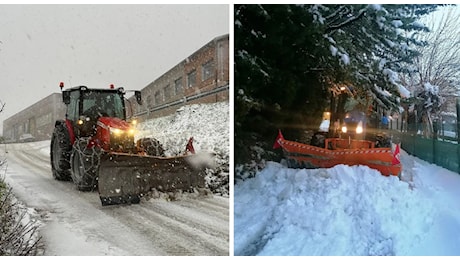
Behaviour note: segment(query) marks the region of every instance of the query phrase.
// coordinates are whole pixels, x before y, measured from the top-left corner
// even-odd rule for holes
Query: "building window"
[[[204,81],[210,78],[214,77],[214,62],[215,61],[211,60],[202,65],[202,81]]]
[[[187,76],[187,87],[192,87],[196,85],[196,70],[194,70],[190,72]]]
[[[160,91],[158,91],[160,90],[156,91],[154,96],[155,100],[155,104],[158,105],[162,102],[161,95]]]
[[[181,92],[183,87],[182,82],[182,77],[181,77],[175,80],[175,93],[176,95]]]
[[[164,94],[164,98],[166,102],[167,101],[171,98],[172,95],[171,90],[172,90],[169,84],[165,86],[163,90]]]

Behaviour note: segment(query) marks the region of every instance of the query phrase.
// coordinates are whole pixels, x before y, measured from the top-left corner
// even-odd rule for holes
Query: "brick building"
[[[217,102],[229,100],[229,34],[215,38],[154,81],[142,89],[143,105],[138,105],[133,96],[129,98],[130,102],[126,103],[128,116],[135,114],[141,121],[164,116],[173,113],[180,107],[188,104]],[[29,133],[33,135],[37,141],[51,139],[55,121],[65,117],[65,107],[60,93],[54,93],[5,120],[3,124],[3,134],[6,140],[17,141],[22,134]]]
[[[229,100],[229,34],[214,38],[214,39],[188,57],[157,79],[141,90],[143,99],[143,105],[137,105],[132,113],[142,121],[148,119],[160,117],[173,113],[180,107],[187,104],[202,103],[208,103]]]

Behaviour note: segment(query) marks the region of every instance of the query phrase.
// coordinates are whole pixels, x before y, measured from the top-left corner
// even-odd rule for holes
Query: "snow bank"
[[[135,138],[146,137],[153,137],[160,141],[167,155],[173,155],[182,154],[190,137],[194,137],[194,147],[196,151],[211,151],[228,156],[230,147],[229,144],[229,111],[228,102],[220,102],[209,104],[197,104],[185,106],[177,110],[175,114],[142,122],[138,126],[138,133]]]
[[[139,124],[136,139],[143,137],[152,137],[157,139],[162,145],[167,156],[171,156],[183,154],[187,143],[190,137],[193,137],[193,143],[196,153],[208,152],[216,154],[214,161],[216,168],[212,170],[208,170],[207,179],[207,185],[216,193],[228,196],[229,170],[229,155],[230,151],[229,134],[230,123],[229,118],[229,102],[219,102],[208,104],[196,104],[184,106],[178,109],[175,114],[146,121]]]
[[[253,178],[236,184],[234,190],[234,222],[235,226],[234,239],[234,255],[402,255],[413,254],[410,250],[425,237],[433,222],[435,215],[434,205],[425,194],[394,177],[384,177],[377,171],[364,166],[350,166],[341,165],[328,169],[290,169],[278,163],[269,162],[266,167]]]

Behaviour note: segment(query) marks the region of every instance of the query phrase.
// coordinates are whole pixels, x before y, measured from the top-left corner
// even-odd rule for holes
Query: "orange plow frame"
[[[399,158],[399,147],[397,144],[394,154],[391,148],[375,148],[373,142],[364,140],[354,140],[335,138],[330,138],[326,139],[325,145],[328,149],[309,145],[297,142],[285,140],[280,131],[273,147],[275,149],[281,147],[289,161],[300,168],[329,168],[339,164],[351,165],[365,165],[379,171],[385,176],[399,176],[402,168]]]

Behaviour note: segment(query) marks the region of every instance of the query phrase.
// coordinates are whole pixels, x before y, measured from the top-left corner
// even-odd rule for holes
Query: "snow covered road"
[[[6,181],[13,189],[15,196],[29,208],[41,224],[40,231],[46,246],[45,255],[229,255],[229,198],[210,195],[186,194],[180,195],[177,200],[168,201],[163,198],[143,199],[140,204],[132,205],[102,207],[97,192],[79,192],[71,182],[60,182],[53,179],[49,163],[49,141],[31,143],[17,144],[8,144]],[[0,148],[3,154],[5,147]]]

